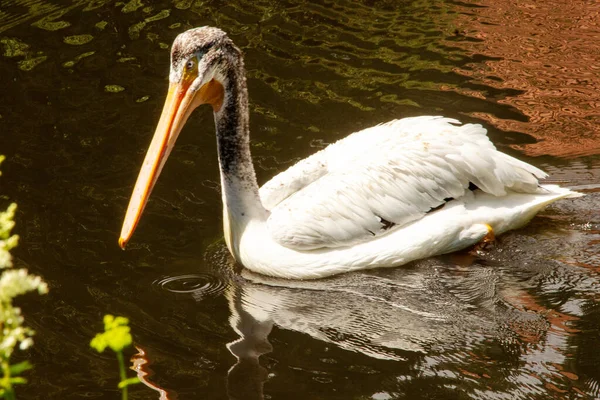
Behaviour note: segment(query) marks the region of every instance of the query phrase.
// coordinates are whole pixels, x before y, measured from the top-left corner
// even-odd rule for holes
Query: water
[[[529,399],[600,397],[600,211],[600,111],[598,3],[522,2],[386,1],[286,2],[264,1],[18,1],[3,0],[0,5],[1,153],[7,156],[0,185],[4,203],[18,202],[17,232],[22,238],[14,262],[47,279],[52,291],[45,297],[31,296],[21,301],[28,322],[37,332],[35,347],[25,355],[37,366],[18,393],[20,399],[117,399],[115,359],[109,354],[97,355],[88,346],[105,313],[129,316],[139,353],[134,360],[148,385],[133,387],[130,398],[211,399]],[[118,250],[117,239],[127,202],[166,93],[169,44],[184,29],[207,24],[222,27],[245,52],[251,104],[252,149],[260,182],[323,146],[361,128],[403,116],[440,114],[486,125],[496,146],[550,172],[550,180],[585,191],[587,196],[553,205],[524,229],[502,236],[495,247],[474,255],[464,252],[414,263],[405,267],[346,275],[316,282],[288,282],[254,275],[232,264],[222,243],[221,212],[213,122],[209,109],[199,109],[186,126],[163,172],[128,251]]]

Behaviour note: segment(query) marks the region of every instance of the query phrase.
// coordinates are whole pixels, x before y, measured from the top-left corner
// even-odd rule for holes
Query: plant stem
[[[3,376],[3,380],[2,385],[4,389],[4,399],[9,400],[16,400],[16,398],[10,382],[11,375],[10,370],[10,365],[8,360],[3,360],[2,363]]]
[[[13,390],[11,389],[6,389],[4,396],[5,400],[16,400],[15,394]]]
[[[119,370],[121,382],[127,379],[127,377],[125,367],[123,354],[121,351],[117,351],[116,353],[119,364]],[[122,388],[122,400],[127,400],[128,398],[128,390],[127,386],[126,386]]]

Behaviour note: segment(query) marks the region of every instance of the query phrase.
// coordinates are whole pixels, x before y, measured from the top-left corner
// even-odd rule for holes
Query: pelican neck
[[[258,186],[250,149],[248,98],[245,75],[243,64],[240,60],[235,67],[231,64],[222,83],[224,87],[224,96],[223,103],[220,109],[214,112],[217,141],[218,157],[221,177],[223,205],[230,217],[239,221],[251,217],[264,219],[267,213],[260,200]]]

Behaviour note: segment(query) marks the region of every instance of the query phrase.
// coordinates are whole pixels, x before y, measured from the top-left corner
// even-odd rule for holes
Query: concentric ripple
[[[178,294],[190,294],[197,300],[209,296],[216,296],[223,292],[228,286],[227,282],[214,275],[206,274],[188,274],[182,275],[165,277],[154,282],[153,284],[162,290]]]

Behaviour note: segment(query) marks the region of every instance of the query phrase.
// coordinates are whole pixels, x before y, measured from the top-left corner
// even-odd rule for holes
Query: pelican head
[[[202,27],[189,30],[177,36],[172,46],[168,93],[157,128],[142,166],[132,194],[123,225],[119,242],[120,247],[124,248],[131,237],[139,221],[152,189],[180,132],[194,109],[203,104],[210,104],[217,115],[222,108],[226,92],[224,88],[234,77],[230,74],[241,67],[241,52],[221,29],[210,27]]]

